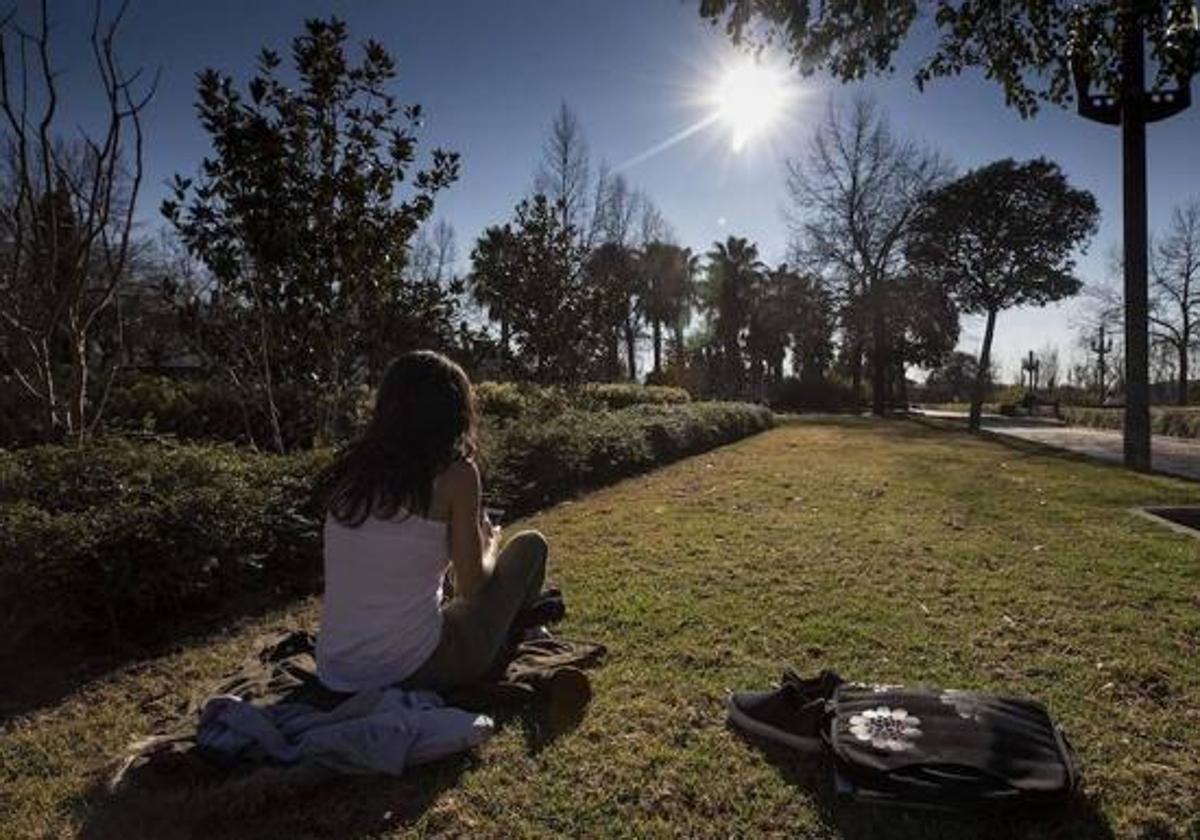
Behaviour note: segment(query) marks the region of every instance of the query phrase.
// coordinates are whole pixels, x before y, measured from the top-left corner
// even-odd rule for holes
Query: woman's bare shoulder
[[[478,494],[481,482],[478,468],[473,460],[459,459],[447,466],[436,478],[434,484],[435,494],[451,497],[458,497],[464,494]]]

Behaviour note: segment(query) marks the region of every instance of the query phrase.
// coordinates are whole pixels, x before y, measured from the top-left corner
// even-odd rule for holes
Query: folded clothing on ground
[[[389,689],[353,694],[330,691],[316,677],[314,635],[304,631],[290,631],[258,639],[253,652],[235,672],[197,694],[179,714],[162,723],[158,733],[131,745],[109,780],[110,788],[120,785],[127,773],[168,757],[195,756],[204,762],[253,766],[264,760],[287,763],[293,759],[335,772],[339,770],[397,772],[404,767],[470,748],[491,733],[491,722],[478,713],[535,701],[547,686],[558,696],[566,687],[586,702],[577,669],[597,664],[605,653],[604,646],[555,638],[520,643],[509,649],[485,682],[453,693],[448,707],[437,694]]]

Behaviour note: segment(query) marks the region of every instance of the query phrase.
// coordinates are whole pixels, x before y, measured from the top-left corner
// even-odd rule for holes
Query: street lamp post
[[[1190,80],[1195,64],[1194,58],[1178,79],[1178,88],[1146,92],[1145,71],[1143,11],[1137,0],[1130,0],[1123,9],[1121,75],[1120,94],[1093,94],[1086,56],[1074,55],[1073,67],[1079,114],[1089,120],[1122,127],[1124,226],[1125,368],[1124,465],[1139,472],[1151,470],[1151,445],[1149,400],[1148,255],[1145,124],[1166,119],[1186,109],[1191,103]]]

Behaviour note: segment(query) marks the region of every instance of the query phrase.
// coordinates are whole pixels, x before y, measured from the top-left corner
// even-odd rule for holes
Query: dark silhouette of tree
[[[989,371],[996,316],[1001,310],[1024,305],[1040,306],[1078,294],[1083,283],[1073,275],[1073,252],[1086,244],[1098,225],[1099,209],[1091,193],[1072,188],[1056,164],[1040,158],[1019,164],[1008,158],[973,171],[927,195],[908,242],[908,256],[915,270],[944,284],[965,312],[988,316],[978,366],[981,372]],[[985,383],[981,377],[971,403],[970,429],[978,430]]]
[[[116,307],[135,249],[134,216],[143,176],[143,113],[156,88],[156,79],[139,90],[140,72],[122,70],[115,43],[127,4],[122,4],[113,18],[105,23],[97,1],[89,37],[99,83],[97,132],[70,127],[82,135],[74,144],[58,138],[62,102],[58,86],[62,70],[53,63],[48,2],[41,0],[34,25],[26,25],[15,8],[0,16],[0,363],[19,385],[24,397],[42,408],[44,437],[84,444],[102,417],[108,391],[122,356],[119,352],[95,353],[100,345],[120,346],[122,322]],[[103,392],[95,394],[93,380],[104,380]]]
[[[751,290],[751,303],[746,343],[750,366],[750,375],[757,399],[765,400],[767,388],[782,381],[784,374],[784,363],[791,338],[794,312],[793,307],[794,288],[799,279],[785,264],[775,269],[761,272]]]
[[[977,357],[968,353],[953,351],[938,365],[929,372],[924,389],[928,399],[935,401],[956,402],[965,401],[973,396],[979,374]],[[990,387],[992,376],[988,373],[984,378]]]
[[[231,77],[209,68],[198,76],[199,116],[214,148],[196,181],[176,175],[173,197],[163,203],[163,212],[213,277],[225,324],[207,351],[238,382],[253,386],[265,401],[277,449],[284,448],[274,393],[280,383],[305,384],[325,407],[323,429],[332,423],[333,411],[344,389],[396,352],[421,344],[443,344],[451,339],[453,304],[439,284],[405,276],[410,240],[432,212],[435,195],[458,177],[458,155],[435,148],[430,167],[413,173],[421,106],[401,104],[390,89],[396,76],[395,61],[380,43],[367,40],[357,63],[349,53],[346,24],[333,18],[308,20],[291,47],[296,80],[281,77],[282,57],[268,48],[259,53],[257,71],[242,94]],[[408,197],[400,198],[401,182],[412,185]]]
[[[643,246],[640,256],[642,272],[645,279],[643,308],[646,319],[650,322],[652,337],[653,373],[660,374],[662,370],[664,328],[672,330],[676,340],[676,359],[682,346],[682,331],[686,323],[694,293],[693,289],[696,261],[689,250],[675,244],[661,241],[652,241]]]
[[[621,369],[620,348],[623,339],[625,344],[627,370],[631,379],[636,375],[636,334],[631,326],[638,318],[644,275],[636,252],[630,247],[615,241],[607,241],[592,250],[587,257],[585,273],[589,292],[589,315],[598,334],[602,336],[604,354],[600,368],[605,378],[618,378]]]
[[[477,241],[471,255],[472,269],[467,281],[470,293],[476,304],[484,308],[488,318],[499,325],[501,366],[508,369],[511,358],[511,331],[513,315],[521,289],[518,262],[517,244],[511,226],[489,226]]]
[[[820,275],[792,272],[788,292],[784,299],[790,333],[793,372],[805,385],[823,382],[833,359],[836,316],[833,299]]]
[[[723,26],[734,43],[779,43],[790,53],[799,71],[807,75],[823,69],[844,83],[894,71],[894,59],[918,19],[929,21],[937,32],[921,42],[931,46],[913,74],[919,88],[936,78],[958,76],[965,70],[976,67],[1002,87],[1007,104],[1026,117],[1036,113],[1040,102],[1068,104],[1073,96],[1071,58],[1087,60],[1086,70],[1100,87],[1119,91],[1121,47],[1127,0],[1094,0],[1075,4],[1021,0],[998,7],[984,3],[952,3],[916,0],[900,3],[875,3],[858,0],[833,0],[817,4],[771,0],[699,0],[700,16]],[[1198,34],[1183,23],[1192,20],[1192,0],[1153,0],[1142,4],[1149,49],[1157,61],[1157,83],[1164,84],[1192,70]]]
[[[892,358],[893,368],[892,379],[895,402],[907,407],[907,367],[914,366],[928,369],[938,366],[954,351],[960,337],[960,313],[948,289],[935,278],[912,272],[900,277],[892,289],[890,319],[893,346]]]
[[[848,111],[841,111],[831,101],[824,121],[815,132],[805,161],[788,160],[788,188],[793,205],[795,248],[802,257],[840,286],[844,329],[855,381],[864,346],[869,347],[872,365],[872,409],[879,416],[886,411],[887,386],[894,364],[891,354],[890,288],[904,273],[904,241],[922,195],[944,180],[949,169],[938,155],[896,138],[872,101],[859,96]]]
[[[596,340],[590,318],[592,302],[582,269],[585,253],[573,228],[563,226],[561,211],[541,193],[518,204],[512,226],[513,266],[516,288],[511,310],[511,335],[517,354],[530,367],[532,376],[539,382],[572,384],[580,381],[594,352]]]
[[[1168,232],[1158,242],[1151,265],[1152,289],[1153,298],[1150,319],[1154,339],[1172,350],[1177,359],[1176,373],[1178,377],[1177,401],[1180,406],[1188,403],[1189,357],[1197,342],[1197,310],[1200,306],[1200,202],[1193,201],[1183,207],[1175,208]]]
[[[721,360],[719,388],[723,394],[736,395],[741,393],[745,379],[745,367],[742,338],[749,325],[757,285],[764,266],[759,260],[756,246],[744,238],[730,236],[724,243],[716,242],[707,254],[708,262],[702,301],[712,325],[712,335]]]

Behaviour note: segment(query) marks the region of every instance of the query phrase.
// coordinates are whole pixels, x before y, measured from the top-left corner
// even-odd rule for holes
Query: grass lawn
[[[400,779],[346,779],[301,793],[265,795],[257,808],[230,816],[163,796],[169,818],[153,824],[89,788],[103,762],[162,715],[247,655],[260,631],[315,621],[314,602],[246,622],[223,635],[83,685],[61,703],[7,722],[0,744],[0,835],[137,834],[193,836],[562,836],[1143,837],[1200,837],[1200,543],[1126,512],[1135,503],[1200,503],[1200,487],[930,429],[913,423],[817,419],[792,422],[764,434],[567,503],[520,523],[542,529],[552,545],[552,576],[566,591],[570,615],[562,634],[607,643],[610,659],[592,675],[596,698],[583,725],[538,752],[530,751],[518,725],[507,727],[475,756],[420,770]],[[767,686],[787,663],[806,673],[833,666],[849,678],[1022,693],[1041,698],[1068,730],[1083,762],[1087,803],[1053,824],[862,809],[832,801],[821,773],[751,746],[724,727],[724,699],[729,688]]]

